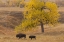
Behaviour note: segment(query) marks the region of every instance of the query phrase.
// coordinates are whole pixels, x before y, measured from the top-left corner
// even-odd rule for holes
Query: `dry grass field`
[[[0,7],[0,11],[23,11],[24,9],[25,8],[15,7]]]
[[[39,33],[40,31],[40,25],[39,28],[35,29],[35,34],[34,32],[34,31],[33,31],[28,34],[27,35],[26,39],[22,38],[20,39],[16,38],[15,34],[13,35],[10,34],[6,35],[0,35],[0,42],[64,42],[64,24],[60,24],[54,27],[51,27],[46,25],[44,26],[45,28],[45,32],[43,33]],[[34,38],[33,40],[29,39],[29,35],[36,35],[36,41]]]
[[[20,39],[16,38],[16,34],[13,30],[9,31],[11,30],[7,28],[4,29],[4,27],[0,27],[0,42],[64,42],[64,23],[60,24],[59,24],[53,27],[52,26],[44,25],[45,32],[43,33],[41,33],[41,30],[39,25],[38,28],[36,28],[33,30],[27,32],[23,32],[26,33],[27,36],[26,39],[22,38]],[[0,7],[0,11],[7,11],[5,10],[10,11],[23,11],[24,9],[18,7],[14,8],[16,7],[11,8],[13,7],[7,7],[3,8],[5,7]],[[29,35],[36,35],[36,41],[34,38],[33,40],[29,39]],[[59,10],[59,11],[64,12],[64,7],[60,7]],[[9,34],[6,34],[7,33]]]

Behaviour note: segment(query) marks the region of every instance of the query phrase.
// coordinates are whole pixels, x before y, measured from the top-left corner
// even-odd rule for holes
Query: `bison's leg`
[[[24,40],[26,37],[25,35]]]
[[[21,38],[20,36],[19,39]]]
[[[32,38],[31,39],[32,41]]]

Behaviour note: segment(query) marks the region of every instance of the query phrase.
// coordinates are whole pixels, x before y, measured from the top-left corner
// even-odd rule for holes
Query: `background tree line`
[[[26,3],[25,0],[7,0],[4,2],[1,0],[0,1],[0,7],[24,7]],[[54,2],[59,6],[64,6],[64,1],[59,1],[61,0]]]
[[[0,1],[0,6],[3,7],[24,7],[25,3],[24,0],[7,0],[4,2],[1,0]]]

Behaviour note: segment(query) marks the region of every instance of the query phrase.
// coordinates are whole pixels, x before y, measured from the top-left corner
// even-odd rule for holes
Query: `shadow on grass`
[[[64,34],[64,31],[54,32],[56,31],[52,32],[48,32],[43,34],[44,35],[56,36],[59,35]]]
[[[64,35],[64,31],[58,31],[60,32],[54,31],[52,32],[48,32],[40,33],[36,33],[33,35],[43,35],[48,36],[46,35],[50,36],[53,36]]]
[[[58,12],[60,13],[60,17],[59,22],[64,23],[64,12]]]

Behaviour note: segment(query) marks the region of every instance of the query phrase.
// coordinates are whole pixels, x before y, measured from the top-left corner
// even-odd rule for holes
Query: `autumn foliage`
[[[49,24],[54,25],[58,23],[58,20],[60,16],[57,9],[58,8],[56,4],[51,2],[47,2],[43,3],[45,2],[38,0],[31,0],[27,3],[26,4],[24,8],[25,8],[24,14],[24,18],[21,24],[20,22],[20,25],[16,26],[15,30],[18,31],[26,30],[30,28],[36,27],[36,26],[40,25],[41,27],[42,32],[44,32],[44,24]]]

